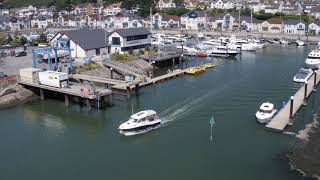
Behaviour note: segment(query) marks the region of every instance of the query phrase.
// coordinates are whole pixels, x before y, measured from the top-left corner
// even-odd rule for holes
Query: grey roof
[[[118,33],[120,36],[125,37],[131,36],[144,35],[148,35],[152,33],[147,29],[143,27],[139,27],[141,28],[135,28],[119,29],[115,30],[114,32]]]
[[[240,19],[241,23],[242,21],[246,21],[247,23],[251,23],[251,16],[241,16]],[[252,23],[257,23],[260,21],[254,17],[252,17]]]
[[[8,16],[0,15],[0,23],[9,23],[10,19]]]
[[[191,14],[194,14],[198,17],[205,17],[205,12],[203,11],[193,11],[186,13],[181,16],[185,17],[189,17],[193,15]],[[207,17],[209,15],[207,12]]]
[[[286,20],[285,20],[282,22],[286,25],[298,25],[296,24],[300,23],[300,20],[290,19]],[[305,24],[305,22],[301,21],[302,22],[301,23]]]
[[[71,40],[76,43],[82,48],[85,50],[89,50],[99,48],[107,47],[108,45],[108,43],[105,38],[106,37],[110,35],[110,33],[104,30],[100,29],[95,29],[91,30],[85,29],[81,29],[77,30],[73,30],[64,32],[65,35]]]

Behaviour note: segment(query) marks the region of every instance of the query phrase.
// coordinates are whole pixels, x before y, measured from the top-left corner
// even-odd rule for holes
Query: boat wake
[[[236,80],[232,80],[214,89],[207,92],[201,93],[204,95],[191,97],[186,99],[180,103],[174,105],[166,109],[158,114],[162,121],[161,126],[165,126],[171,122],[179,120],[189,115],[197,109],[207,103],[208,101],[207,99],[224,91],[233,84],[242,82],[242,81],[238,79]],[[245,78],[241,79],[244,80]]]

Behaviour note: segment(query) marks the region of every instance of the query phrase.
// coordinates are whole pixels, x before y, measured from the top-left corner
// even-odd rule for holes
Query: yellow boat
[[[211,63],[208,63],[203,65],[205,68],[211,68],[215,67],[215,64]]]
[[[201,73],[205,71],[207,69],[205,67],[201,66],[198,66],[191,68],[185,73],[193,75]]]

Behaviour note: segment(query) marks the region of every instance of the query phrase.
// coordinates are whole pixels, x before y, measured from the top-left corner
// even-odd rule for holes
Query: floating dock
[[[315,90],[317,85],[319,82],[320,78],[316,76],[318,76],[318,74],[316,70],[314,73],[306,83],[293,95],[285,105],[276,115],[266,126],[266,128],[267,128],[278,131],[283,131],[286,127],[287,125],[292,123],[291,121],[294,115],[295,115],[302,105],[306,105],[307,98],[309,97],[313,90]]]

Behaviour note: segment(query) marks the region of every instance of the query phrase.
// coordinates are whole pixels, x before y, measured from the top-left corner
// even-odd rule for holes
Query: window
[[[131,41],[135,40],[146,39],[148,38],[148,35],[138,35],[136,36],[129,36],[127,37],[127,41]]]
[[[112,44],[115,45],[120,45],[120,38],[118,37],[112,37]]]
[[[96,50],[96,55],[100,55],[100,49],[98,47]]]

